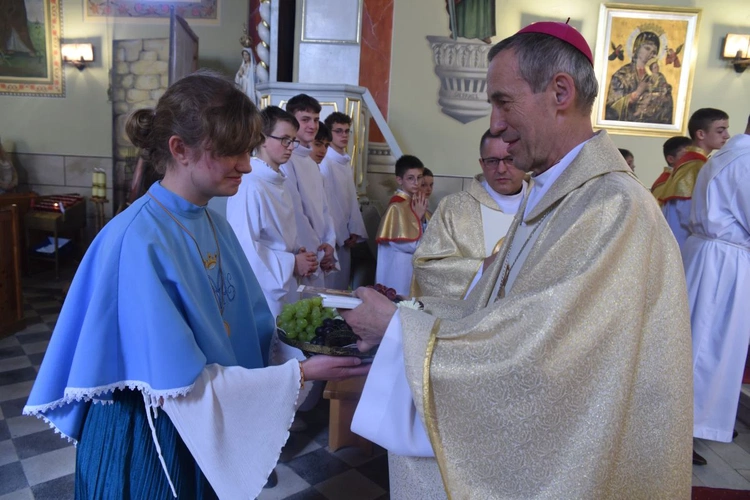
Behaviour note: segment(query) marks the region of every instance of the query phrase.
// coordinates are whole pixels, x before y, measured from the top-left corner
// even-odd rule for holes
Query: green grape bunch
[[[291,339],[295,339],[306,342],[311,342],[316,335],[316,329],[322,325],[324,320],[328,319],[332,319],[336,316],[334,309],[322,307],[322,297],[311,297],[313,298],[303,299],[295,303],[285,305],[277,319],[277,326],[285,332],[287,337]]]

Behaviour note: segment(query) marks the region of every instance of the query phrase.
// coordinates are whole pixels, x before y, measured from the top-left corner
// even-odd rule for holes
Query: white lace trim
[[[43,405],[26,405],[21,413],[42,419],[59,434],[70,442],[77,444],[77,440],[65,434],[50,420],[46,417],[44,413],[59,407],[76,402],[92,402],[96,404],[112,404],[114,401],[99,399],[100,395],[112,393],[116,390],[123,390],[127,388],[131,390],[139,390],[143,395],[144,399],[151,408],[159,408],[161,398],[172,398],[187,395],[193,388],[194,384],[175,389],[161,390],[154,390],[147,382],[127,380],[103,386],[88,388],[78,388],[66,387],[63,398]]]

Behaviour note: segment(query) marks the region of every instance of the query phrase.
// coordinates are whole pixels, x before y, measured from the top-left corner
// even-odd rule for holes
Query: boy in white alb
[[[295,117],[299,123],[297,138],[300,143],[294,150],[288,161],[280,167],[287,179],[286,186],[292,199],[300,245],[311,251],[317,252],[320,267],[310,275],[301,279],[304,284],[323,287],[325,283],[324,274],[339,269],[335,249],[336,238],[333,222],[329,213],[327,201],[322,194],[324,190],[323,177],[317,164],[310,158],[311,144],[314,140],[317,132],[321,107],[317,100],[305,94],[300,94],[290,99],[286,107],[287,111]]]
[[[336,249],[341,271],[326,276],[326,285],[330,288],[345,290],[349,289],[351,277],[351,249],[357,244],[366,240],[367,236],[366,230],[358,202],[351,164],[351,158],[346,152],[350,135],[351,119],[348,115],[338,112],[333,112],[325,120],[325,124],[331,132],[331,143],[325,158],[320,165],[322,173],[326,182],[328,204],[334,223],[336,234]]]
[[[297,301],[297,279],[308,276],[317,269],[318,265],[316,254],[299,245],[292,200],[286,188],[286,178],[280,171],[280,165],[288,160],[295,145],[298,126],[297,120],[290,114],[274,105],[262,110],[264,142],[256,151],[256,155],[251,160],[252,171],[244,176],[238,192],[227,200],[227,217],[258,280],[273,316],[278,316],[284,304]]]
[[[376,274],[376,282],[396,290],[397,294],[407,297],[409,294],[413,271],[412,258],[422,236],[427,223],[427,200],[421,188],[424,165],[416,156],[404,155],[397,160],[395,167],[396,180],[400,188],[390,200],[388,208],[381,220],[377,235],[378,252]]]

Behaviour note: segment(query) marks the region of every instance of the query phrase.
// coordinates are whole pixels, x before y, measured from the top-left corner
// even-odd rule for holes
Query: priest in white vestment
[[[328,206],[334,224],[336,236],[336,251],[341,271],[326,275],[326,287],[343,290],[349,289],[351,276],[351,250],[356,244],[366,241],[367,235],[357,196],[350,156],[346,152],[351,130],[351,118],[344,113],[334,112],[326,118],[325,122],[332,134],[332,140],[325,157],[319,166],[325,181]]]
[[[693,348],[694,406],[694,437],[729,443],[732,438],[750,335],[750,210],[750,122],[744,133],[732,137],[723,148],[713,155],[701,170],[695,185],[690,221],[690,234],[683,248],[683,258],[690,302]]]
[[[487,267],[491,264],[503,238],[509,229],[526,191],[525,172],[513,167],[512,158],[507,151],[507,144],[487,130],[480,140],[480,163],[483,173],[476,176],[466,190],[446,196],[440,202],[427,227],[413,258],[414,273],[411,296],[435,296],[449,298],[460,298],[465,297]]]
[[[362,351],[381,343],[351,428],[402,457],[391,473],[391,497],[401,499],[450,498],[567,498],[690,499],[691,490],[692,379],[690,367],[689,314],[679,249],[651,193],[638,181],[605,131],[593,133],[590,116],[597,90],[591,50],[577,30],[564,23],[539,22],[496,45],[489,53],[488,92],[492,107],[491,130],[507,142],[516,167],[533,174],[534,183],[494,263],[487,269],[466,301],[424,297],[424,312],[398,307],[372,289],[357,289],[364,304],[342,314],[359,336]]]

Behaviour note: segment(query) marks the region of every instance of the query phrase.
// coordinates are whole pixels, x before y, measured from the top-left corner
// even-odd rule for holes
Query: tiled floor
[[[27,328],[17,334],[0,340],[0,500],[55,499],[73,499],[75,449],[57,435],[43,421],[20,415],[46,348],[61,305],[61,283],[41,275],[26,282],[24,288],[26,306]],[[263,491],[258,500],[379,500],[388,498],[387,459],[382,449],[367,457],[357,448],[345,448],[331,453],[328,447],[327,403],[324,399],[314,410],[306,414],[309,430],[293,434],[283,451],[277,470],[279,481],[277,486]],[[750,491],[750,428],[739,421],[736,426],[739,435],[732,444],[697,440],[695,449],[709,461],[707,466],[693,467],[693,485]]]
[[[74,490],[75,448],[57,435],[42,420],[20,415],[43,357],[61,306],[62,295],[61,282],[41,275],[24,283],[25,312],[28,327],[15,335],[0,340],[0,500],[22,500],[72,499]],[[331,453],[328,447],[328,403],[323,399],[318,406],[304,415],[309,428],[304,432],[292,433],[276,468],[279,480],[276,487],[263,490],[258,500],[377,500],[388,499],[387,456],[378,446],[371,456],[366,455],[358,448],[345,448]]]

